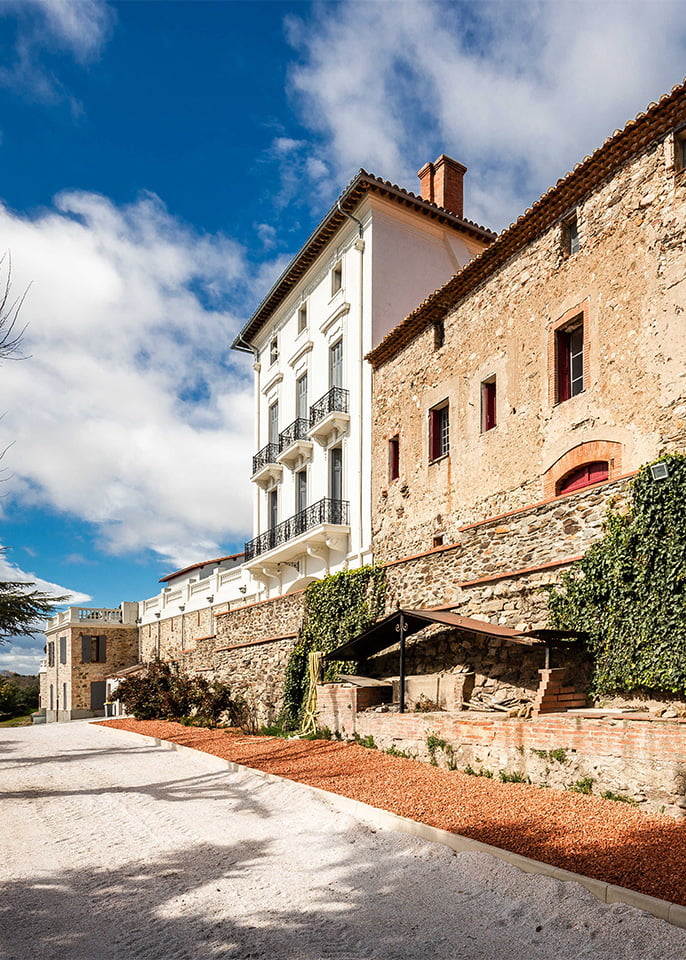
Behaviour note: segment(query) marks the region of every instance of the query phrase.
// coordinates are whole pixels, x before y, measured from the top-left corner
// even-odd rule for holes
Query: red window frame
[[[388,459],[389,481],[396,480],[399,476],[399,436],[397,435],[389,439],[388,444]]]
[[[573,469],[558,481],[556,491],[557,495],[572,492],[590,485],[604,481],[609,479],[609,463],[606,461],[594,461],[582,465]]]
[[[449,405],[446,403],[438,407],[433,408],[429,411],[430,415],[429,420],[429,457],[432,462],[441,458],[449,453]]]
[[[571,325],[558,330],[555,332],[556,360],[557,402],[562,402],[582,392],[584,388],[584,331],[583,322],[575,322]]]
[[[486,432],[494,428],[497,424],[496,387],[496,381],[494,377],[493,379],[481,383],[481,429],[482,433]]]

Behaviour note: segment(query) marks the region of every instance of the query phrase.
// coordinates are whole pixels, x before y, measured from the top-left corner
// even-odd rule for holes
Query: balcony
[[[349,505],[347,501],[335,500],[325,498],[318,501],[245,544],[245,563],[249,564],[269,552],[269,563],[279,563],[306,553],[318,555],[317,548],[326,546],[330,549],[344,549],[349,531]],[[256,566],[262,566],[261,560]]]
[[[277,458],[279,454],[279,443],[269,443],[253,456],[253,470],[251,480],[263,488],[269,485],[272,481],[280,479],[282,474],[282,467]]]
[[[310,427],[310,420],[303,418],[298,418],[279,434],[279,447],[278,462],[293,470],[311,458],[313,446],[307,435]]]
[[[333,387],[310,408],[310,419],[311,425],[307,434],[308,438],[316,440],[321,446],[326,446],[331,442],[348,432],[350,419],[349,411],[349,391],[339,387]]]

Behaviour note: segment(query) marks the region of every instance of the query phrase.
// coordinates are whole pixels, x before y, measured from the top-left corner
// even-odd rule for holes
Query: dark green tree
[[[0,582],[0,643],[4,643],[16,636],[29,636],[41,630],[41,621],[54,614],[56,605],[66,602],[68,598],[64,596],[51,596],[36,589],[30,589],[36,585],[31,583],[12,581],[8,582]]]

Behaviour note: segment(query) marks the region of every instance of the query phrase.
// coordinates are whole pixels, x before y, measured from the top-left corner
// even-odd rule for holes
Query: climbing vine
[[[290,656],[286,667],[281,721],[284,729],[297,729],[300,723],[303,702],[307,692],[307,670],[309,654],[314,651],[329,652],[352,639],[376,621],[383,612],[386,586],[385,569],[370,565],[349,571],[342,571],[310,584],[305,592],[305,614],[300,639]],[[324,680],[333,680],[338,673],[354,672],[355,664],[336,661],[325,664]]]
[[[633,482],[631,503],[626,514],[610,512],[606,519],[604,536],[563,576],[561,586],[551,592],[549,603],[554,626],[587,631],[589,652],[593,662],[593,690],[596,694],[631,691],[637,688],[686,696],[686,456],[666,455],[656,462],[665,464],[669,472],[668,478],[654,480],[649,466],[643,468]]]

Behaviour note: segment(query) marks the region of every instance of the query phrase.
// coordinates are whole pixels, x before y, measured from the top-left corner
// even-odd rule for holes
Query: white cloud
[[[87,64],[98,56],[109,35],[115,16],[113,9],[101,0],[5,0],[0,5],[0,16],[12,21],[14,29],[14,60],[0,68],[0,83],[29,94],[39,100],[50,101],[69,99],[55,73],[44,61],[46,54],[59,54],[71,57],[81,64]],[[80,108],[72,100],[72,106],[77,112]]]
[[[257,301],[258,291],[281,266],[281,261],[251,269],[240,246],[224,236],[202,236],[172,218],[157,197],[147,195],[122,210],[101,196],[71,192],[56,197],[55,207],[30,220],[0,206],[0,235],[12,253],[16,292],[32,283],[21,317],[29,323],[23,348],[30,359],[2,364],[4,418],[0,422],[0,448],[11,442],[2,464],[10,473],[0,507],[46,505],[98,525],[106,548],[118,554],[150,547],[171,564],[180,566],[217,553],[221,541],[240,539],[250,533],[249,459],[252,452],[252,375],[249,359],[229,350],[240,320],[225,307],[229,301],[237,311]]]
[[[327,164],[326,178],[333,172],[340,185],[360,166],[415,188],[415,171],[443,151],[468,164],[466,215],[501,228],[517,216],[550,185],[624,123],[683,78],[686,55],[686,24],[680,2],[441,3],[409,2],[323,5],[314,23],[292,18],[287,23],[290,40],[299,57],[290,72],[290,88],[302,120],[316,136],[309,152]]]

